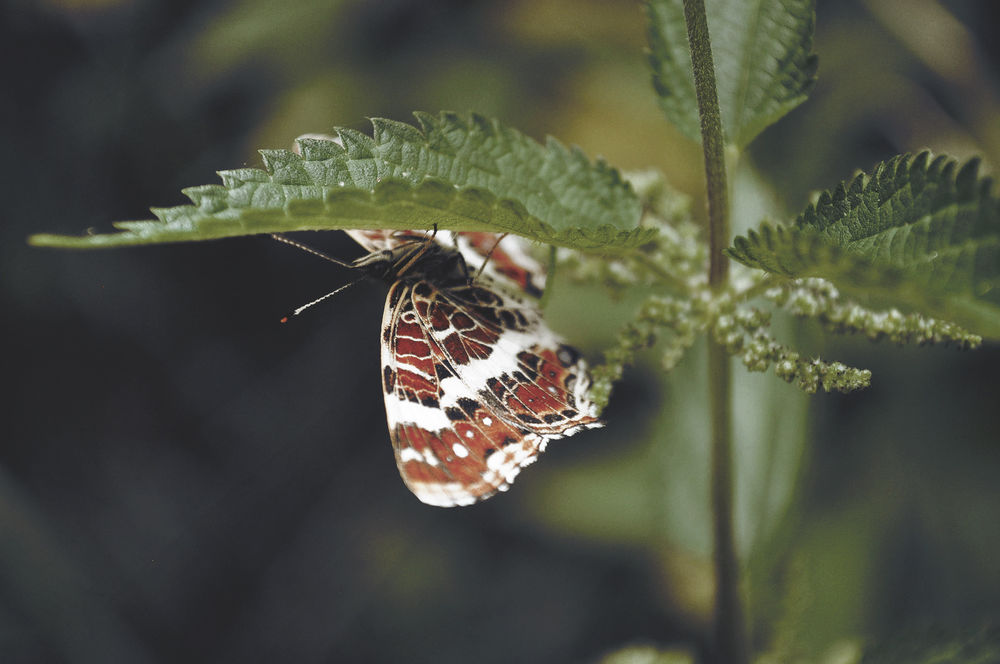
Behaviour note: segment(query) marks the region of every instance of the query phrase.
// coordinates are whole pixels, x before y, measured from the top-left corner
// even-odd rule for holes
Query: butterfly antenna
[[[280,321],[282,323],[286,323],[292,318],[300,314],[307,309],[337,294],[358,283],[364,279],[363,276],[362,278],[348,283],[308,303],[297,308],[289,314],[283,317]]]
[[[504,233],[499,235],[497,239],[486,255],[483,262],[473,277],[473,281],[477,280],[481,276],[493,253],[499,244],[509,233]]]
[[[277,233],[272,233],[271,237],[275,240],[306,252],[338,265],[345,267],[352,268],[356,267],[354,264],[342,261],[332,257],[302,243]],[[308,303],[297,308],[292,312],[281,319],[280,323],[286,323],[291,318],[297,316],[307,309],[331,297],[356,284],[364,279],[363,277],[346,284]]]
[[[428,251],[431,245],[431,241],[428,239],[422,243],[420,247],[414,250],[411,255],[402,266],[398,268],[396,272],[397,276],[405,274],[419,259],[423,255]]]
[[[341,261],[302,243],[277,233],[271,233],[271,237],[275,240],[291,246],[341,266],[351,268],[355,266],[351,263]]]
[[[430,249],[433,238],[436,236],[438,229],[436,222],[430,235],[425,234],[424,239],[420,241],[420,246],[401,258],[399,262],[403,265],[396,270],[397,276],[404,274]],[[416,239],[414,243],[418,242]]]

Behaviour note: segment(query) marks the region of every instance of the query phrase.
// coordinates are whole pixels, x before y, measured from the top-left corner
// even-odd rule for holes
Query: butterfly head
[[[402,280],[423,280],[432,275],[435,283],[443,286],[468,283],[471,278],[465,260],[459,252],[443,245],[431,238],[421,238],[392,248],[373,251],[355,261],[353,266],[371,276],[379,278],[391,283]]]

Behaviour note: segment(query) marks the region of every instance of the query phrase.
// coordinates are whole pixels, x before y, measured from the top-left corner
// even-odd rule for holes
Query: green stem
[[[684,0],[684,10],[692,61],[696,94],[699,110],[705,166],[710,245],[709,284],[714,288],[719,288],[725,283],[728,272],[728,261],[722,252],[729,242],[729,216],[724,142],[712,54],[703,0]]]
[[[729,664],[745,664],[749,661],[742,604],[739,589],[739,566],[735,548],[733,513],[731,371],[729,356],[721,346],[710,340],[708,353],[711,426],[711,493],[713,517],[714,561],[716,584],[713,639],[714,655],[717,662]],[[708,214],[709,262],[709,285],[718,292],[727,284],[728,261],[722,251],[729,243],[729,213],[724,140],[704,0],[684,0],[684,10],[693,67],[696,95],[698,101],[705,166]]]
[[[747,648],[742,604],[739,591],[740,582],[738,558],[736,554],[733,521],[733,504],[731,378],[730,358],[721,345],[710,341],[708,349],[708,362],[711,418],[712,422],[711,463],[711,490],[714,546],[713,555],[716,582],[715,593],[715,610],[713,636],[716,662],[729,664],[745,664],[749,661]]]

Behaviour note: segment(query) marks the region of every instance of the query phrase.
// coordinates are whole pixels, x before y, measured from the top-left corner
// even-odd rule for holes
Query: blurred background
[[[469,662],[594,661],[627,645],[655,646],[686,662],[704,643],[711,598],[702,368],[699,349],[667,379],[658,374],[655,354],[626,375],[607,412],[607,428],[558,442],[502,496],[472,508],[443,510],[420,505],[399,480],[387,435],[379,383],[377,339],[385,286],[362,282],[285,326],[277,322],[289,310],[353,278],[347,271],[263,238],[79,253],[28,248],[29,233],[108,231],[112,220],[149,218],[148,207],[183,204],[182,187],[218,182],[215,170],[261,165],[256,148],[289,147],[295,136],[340,125],[365,130],[372,115],[408,121],[412,110],[479,110],[540,139],[549,133],[625,169],[656,167],[702,211],[700,149],[670,128],[656,105],[644,59],[644,15],[638,2],[597,0],[418,0],[273,2],[269,0],[6,0],[0,7],[0,141],[4,207],[0,256],[5,391],[0,450],[0,660],[7,662],[345,661]],[[855,661],[862,643],[892,643],[903,634],[976,630],[996,619],[1000,601],[1000,420],[996,411],[1000,349],[902,348],[834,337],[807,326],[797,341],[812,352],[874,370],[873,387],[859,394],[803,396],[771,375],[740,376],[737,385],[738,530],[756,647],[776,661]],[[795,214],[812,194],[897,153],[929,148],[965,159],[978,154],[992,173],[1000,162],[999,5],[991,0],[818,0],[819,82],[809,101],[759,137],[733,180],[737,225]],[[555,294],[550,319],[594,359],[632,309],[595,291],[582,311],[569,286]],[[309,242],[343,259],[360,253],[342,233],[310,235]],[[794,328],[776,320],[778,336],[794,342]]]

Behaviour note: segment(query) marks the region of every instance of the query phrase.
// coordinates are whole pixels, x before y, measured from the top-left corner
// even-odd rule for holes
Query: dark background
[[[285,326],[277,322],[287,311],[353,278],[348,272],[263,238],[79,253],[29,248],[24,239],[33,232],[108,231],[112,220],[147,218],[147,207],[182,204],[181,187],[217,182],[214,170],[260,165],[256,147],[288,147],[296,135],[342,125],[365,129],[370,115],[408,120],[411,109],[478,109],[541,139],[547,132],[623,168],[658,167],[700,207],[700,151],[669,128],[655,105],[643,59],[643,15],[637,3],[590,0],[321,2],[109,0],[6,1],[0,11],[0,137],[3,210],[0,274],[5,389],[0,457],[0,660],[5,662],[342,661],[582,661],[637,642],[675,649],[681,659],[700,643],[708,616],[705,548],[661,526],[644,529],[624,495],[648,502],[664,491],[656,477],[604,473],[625,458],[642,463],[658,435],[659,397],[678,388],[658,379],[654,362],[629,373],[607,412],[608,427],[553,446],[508,494],[473,508],[444,510],[423,506],[406,491],[392,461],[379,386],[377,338],[385,286],[362,282]],[[996,344],[968,354],[947,348],[904,349],[811,332],[821,353],[873,369],[875,384],[863,394],[814,396],[800,436],[803,464],[787,471],[798,492],[751,558],[757,647],[809,659],[925,625],[963,629],[991,623],[1000,601],[1000,507]],[[981,154],[989,172],[1000,162],[998,10],[995,2],[821,2],[818,7],[819,84],[809,102],[761,136],[747,161],[759,170],[758,194],[794,212],[811,194],[894,154],[927,147],[963,158]],[[342,259],[360,253],[341,233],[310,237],[310,242]],[[593,308],[609,330],[623,321],[611,304]],[[607,508],[613,519],[590,518],[591,505]],[[575,341],[596,356],[599,337]],[[671,468],[700,476],[674,457]]]

